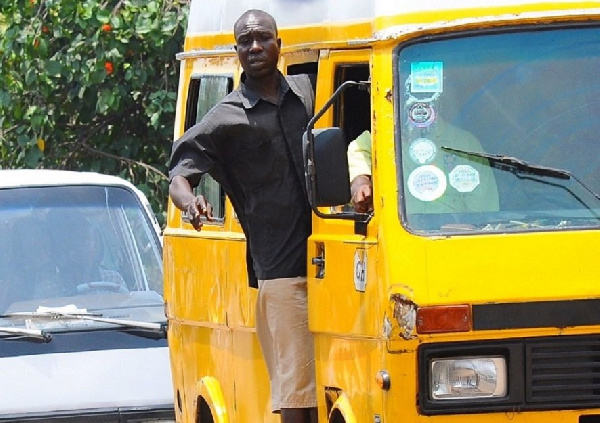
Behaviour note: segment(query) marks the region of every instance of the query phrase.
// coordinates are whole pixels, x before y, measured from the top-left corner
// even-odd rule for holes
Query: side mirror
[[[317,207],[339,206],[347,204],[351,199],[347,151],[347,143],[342,130],[336,127],[321,129],[314,128],[316,122],[337,100],[343,91],[350,87],[356,87],[360,89],[367,89],[371,83],[367,81],[358,82],[354,81],[346,81],[338,87],[331,97],[309,122],[306,131],[303,136],[303,148],[306,186],[311,207],[316,215],[324,219],[345,219],[354,220],[356,233],[366,234],[366,224],[371,219],[371,214],[344,211],[335,213],[322,213]]]
[[[339,127],[311,130],[314,138],[314,153],[312,165],[314,170],[312,178],[307,178],[307,183],[311,185],[311,179],[313,180],[312,186],[307,187],[310,194],[311,206],[318,207],[339,206],[349,203],[351,198],[347,152],[347,144],[344,133]],[[307,132],[303,137],[304,147],[308,145]]]

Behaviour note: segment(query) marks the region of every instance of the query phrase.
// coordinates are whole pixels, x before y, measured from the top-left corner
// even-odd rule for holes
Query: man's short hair
[[[258,9],[250,9],[243,13],[236,21],[234,25],[234,36],[238,26],[242,20],[246,19],[249,15],[255,15],[265,17],[271,24],[275,32],[276,37],[278,34],[278,30],[277,26],[276,21],[273,16],[266,12],[262,10]]]

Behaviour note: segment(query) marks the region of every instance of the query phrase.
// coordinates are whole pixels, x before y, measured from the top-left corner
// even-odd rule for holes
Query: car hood
[[[66,411],[173,404],[173,394],[168,351],[167,347],[153,348],[118,349],[69,353],[53,353],[0,358],[0,393],[0,418],[4,415],[27,413],[47,413]]]

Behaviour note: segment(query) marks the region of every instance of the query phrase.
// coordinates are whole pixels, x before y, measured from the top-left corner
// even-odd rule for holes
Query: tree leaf
[[[99,10],[96,14],[96,18],[100,23],[105,24],[103,23],[108,23],[110,18],[111,14],[109,10],[101,9],[103,10]]]
[[[61,75],[63,68],[63,67],[60,62],[53,60],[49,60],[51,61],[46,62],[45,69],[46,69],[46,73],[51,76],[57,77]]]

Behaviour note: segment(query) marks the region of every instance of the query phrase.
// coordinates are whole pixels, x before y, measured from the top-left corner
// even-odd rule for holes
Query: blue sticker
[[[413,62],[411,65],[411,93],[430,93],[432,92],[439,93],[443,92],[443,62]]]

